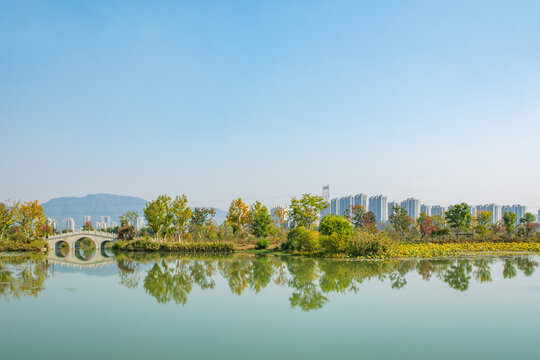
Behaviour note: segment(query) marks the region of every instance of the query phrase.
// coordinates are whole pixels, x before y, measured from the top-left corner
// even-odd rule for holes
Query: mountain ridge
[[[111,216],[111,222],[119,222],[119,217],[127,211],[135,211],[142,217],[145,204],[149,201],[139,197],[101,193],[90,194],[80,197],[61,197],[53,198],[42,204],[46,215],[48,217],[56,220],[58,229],[64,229],[63,219],[70,217],[75,220],[75,228],[81,228],[84,224],[84,216],[90,216],[91,220],[94,225],[103,216]],[[220,209],[212,207],[208,207],[216,210],[216,215],[214,219],[218,224],[222,223],[225,219],[225,212]]]

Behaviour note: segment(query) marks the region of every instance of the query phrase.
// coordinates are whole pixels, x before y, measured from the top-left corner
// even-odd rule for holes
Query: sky
[[[316,1],[0,1],[0,199],[47,200],[60,196],[81,196],[91,193],[111,193],[152,199],[161,194],[186,194],[193,205],[227,208],[231,199],[241,196],[249,202],[259,200],[269,205],[288,203],[290,197],[306,193],[321,193],[322,185],[330,184],[330,197],[360,193],[387,195],[390,201],[414,197],[427,204],[477,203],[524,204],[532,208],[540,208],[540,167],[539,163],[540,105],[540,1]]]

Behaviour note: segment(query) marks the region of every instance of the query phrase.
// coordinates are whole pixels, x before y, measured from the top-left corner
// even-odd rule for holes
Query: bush
[[[26,244],[30,243],[31,239],[27,236],[21,232],[17,232],[12,234],[9,236],[9,241],[15,242],[18,243],[26,243]]]
[[[118,241],[114,243],[113,248],[118,251],[144,251],[155,252],[159,251],[170,252],[189,252],[193,253],[198,252],[230,252],[234,251],[234,243],[230,242],[159,242],[151,240],[142,239],[139,239],[128,242],[124,241]]]
[[[353,257],[385,257],[390,253],[395,245],[387,234],[381,232],[377,233],[365,232],[359,232],[348,245],[348,254]]]
[[[287,250],[295,250],[311,252],[316,250],[319,246],[318,232],[309,230],[304,227],[300,226],[290,231],[287,236],[287,241],[285,247],[282,243],[282,249]]]
[[[321,246],[326,253],[330,254],[345,253],[348,245],[351,241],[351,235],[340,235],[335,232],[330,235],[324,235],[320,237],[320,242]]]
[[[320,234],[329,236],[336,232],[339,235],[343,235],[352,234],[353,230],[353,227],[345,217],[334,215],[326,215],[321,221],[319,227]]]
[[[43,241],[39,240],[34,240],[28,243],[24,242],[5,241],[0,240],[0,252],[7,252],[30,251],[40,251],[44,248],[47,248],[47,243]]]
[[[267,239],[260,239],[256,244],[256,249],[266,249],[269,245],[269,240]]]

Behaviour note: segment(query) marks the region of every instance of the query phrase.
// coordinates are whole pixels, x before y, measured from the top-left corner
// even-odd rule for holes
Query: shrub
[[[174,252],[230,252],[234,251],[234,244],[231,242],[160,242],[142,239],[138,239],[129,242],[121,241],[114,243],[113,248],[118,251],[146,251],[155,252],[159,251]]]
[[[389,254],[395,245],[387,234],[381,232],[377,233],[365,232],[359,232],[355,237],[348,245],[348,254],[353,257],[384,257]]]
[[[18,243],[30,243],[31,239],[27,236],[21,232],[17,232],[15,233],[10,235],[9,237],[9,241],[15,242]]]
[[[309,230],[302,226],[300,226],[290,231],[287,236],[286,249],[283,250],[295,250],[311,252],[316,250],[319,245],[318,236],[318,232]]]
[[[256,244],[256,249],[265,249],[269,246],[269,242],[268,239],[260,239]]]
[[[326,215],[321,221],[319,226],[319,230],[322,235],[331,235],[334,233],[341,235],[351,234],[353,230],[352,226],[346,218],[340,216],[334,215]]]
[[[321,246],[326,253],[332,254],[341,253],[345,253],[347,249],[348,244],[351,240],[351,235],[340,235],[335,232],[330,235],[324,235],[320,237],[320,242]]]
[[[47,243],[43,241],[39,240],[34,240],[30,242],[22,242],[6,241],[0,240],[0,252],[8,252],[31,251],[40,251],[42,249],[47,247]]]

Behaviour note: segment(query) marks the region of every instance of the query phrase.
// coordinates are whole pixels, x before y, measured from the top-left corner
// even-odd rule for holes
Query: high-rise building
[[[366,194],[362,193],[355,195],[353,199],[353,206],[363,206],[364,210],[367,210],[368,208],[368,198]]]
[[[401,207],[403,207],[407,212],[411,218],[416,219],[417,219],[420,213],[420,199],[409,198],[401,202]]]
[[[335,198],[331,200],[330,207],[330,213],[334,215],[339,215],[340,210],[339,207],[339,199]]]
[[[47,224],[52,230],[56,230],[57,228],[57,224],[56,220],[51,218],[47,218]]]
[[[438,205],[433,205],[431,208],[431,212],[432,216],[436,216],[436,215],[445,217],[446,207]]]
[[[372,211],[375,215],[378,225],[382,225],[388,221],[388,210],[387,197],[383,195],[376,195],[378,196],[373,196],[369,198],[369,211]]]
[[[330,214],[330,208],[329,189],[329,185],[327,184],[322,187],[322,196],[325,203],[329,205],[324,209],[322,209],[321,214],[321,219],[326,216]]]
[[[422,204],[420,208],[420,212],[425,214],[429,216],[431,216],[431,207],[430,205],[426,205]]]
[[[85,216],[84,217],[83,225],[86,225],[89,221],[91,224],[91,216],[87,215]]]
[[[390,218],[394,212],[394,207],[399,206],[401,205],[397,202],[393,201],[390,202],[388,202],[388,218]]]
[[[136,222],[135,229],[138,231],[144,228],[145,226],[145,224],[144,217],[137,217]]]
[[[477,206],[470,206],[470,212],[471,216],[475,217],[477,216],[478,208]]]
[[[517,216],[517,221],[521,220],[527,211],[527,207],[523,205],[517,204],[516,204],[511,207],[513,207],[513,211]]]
[[[64,221],[64,230],[73,231],[75,230],[75,223],[73,218],[65,218]]]
[[[477,215],[479,211],[488,211],[492,213],[492,223],[496,224],[497,223],[502,219],[502,210],[500,205],[492,204],[487,204],[483,205],[480,205],[476,206],[477,211]]]
[[[106,228],[110,228],[111,226],[111,217],[109,216],[105,216],[104,219]]]
[[[344,196],[339,199],[339,211],[338,215],[341,216],[346,216],[346,215],[350,210],[353,205],[353,197],[351,196]]]

